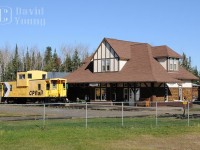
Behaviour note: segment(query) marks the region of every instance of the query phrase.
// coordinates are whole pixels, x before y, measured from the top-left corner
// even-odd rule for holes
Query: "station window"
[[[126,102],[128,99],[128,88],[124,88],[124,93],[123,97]]]
[[[106,59],[106,71],[110,71],[110,59]]]
[[[124,87],[128,87],[128,84],[126,83],[124,83]]]
[[[38,90],[41,90],[41,84],[38,84]]]
[[[105,72],[106,70],[106,59],[102,59],[102,71]]]
[[[28,74],[28,79],[32,79],[32,74]]]
[[[95,91],[95,100],[106,100],[106,88],[96,88]]]
[[[178,71],[178,66],[179,62],[177,58],[168,58],[168,67],[169,71]]]
[[[106,87],[108,85],[105,83],[101,83],[102,88],[103,87]]]
[[[117,87],[117,85],[118,84],[114,83],[113,82],[112,87]]]
[[[25,74],[19,74],[19,79],[25,79]]]

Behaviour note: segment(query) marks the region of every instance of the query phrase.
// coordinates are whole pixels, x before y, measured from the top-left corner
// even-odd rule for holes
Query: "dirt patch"
[[[118,141],[114,141],[110,143],[110,149],[121,150],[121,149],[126,150],[136,150],[134,149],[141,150],[180,150],[199,150],[200,144],[199,140],[200,136],[200,135],[196,134],[189,134],[187,135],[183,135],[167,136],[160,138],[162,137],[156,137],[149,135],[143,135],[136,138],[134,135],[134,139],[127,139]]]

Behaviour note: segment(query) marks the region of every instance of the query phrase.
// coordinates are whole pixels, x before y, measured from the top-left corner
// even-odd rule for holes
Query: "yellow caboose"
[[[9,102],[13,101],[17,103],[25,103],[27,100],[32,102],[41,101],[49,102],[53,100],[54,101],[63,100],[63,102],[66,98],[67,93],[66,80],[67,79],[59,78],[55,78],[47,79],[47,72],[43,71],[35,70],[31,70],[33,71],[22,72],[18,72],[17,75],[17,81],[3,82],[0,83],[0,100],[3,102]]]

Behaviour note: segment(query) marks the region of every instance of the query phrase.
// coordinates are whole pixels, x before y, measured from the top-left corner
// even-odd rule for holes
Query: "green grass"
[[[32,121],[16,121],[0,122],[0,150],[7,150],[11,149],[20,150],[26,149],[31,150],[39,149],[50,150],[56,149],[57,150],[69,149],[70,150],[86,150],[123,149],[148,149],[148,143],[154,141],[160,141],[161,143],[167,140],[171,140],[179,138],[184,137],[182,141],[184,141],[184,138],[189,135],[194,138],[199,138],[198,135],[200,135],[200,128],[198,125],[198,120],[191,120],[192,126],[188,127],[187,126],[186,120],[178,120],[173,118],[167,119],[159,118],[159,126],[155,127],[155,118],[147,117],[149,118],[124,118],[124,127],[121,126],[121,119],[119,118],[88,119],[88,129],[85,128],[85,119],[76,119],[54,120],[46,120],[44,129],[42,120]],[[164,149],[163,144],[161,145],[154,145],[153,149]],[[183,142],[180,146],[185,144]]]

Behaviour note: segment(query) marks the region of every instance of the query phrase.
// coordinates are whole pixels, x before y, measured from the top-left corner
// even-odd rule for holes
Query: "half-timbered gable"
[[[93,63],[93,69],[94,73],[107,72],[113,72],[120,71],[123,67],[126,64],[127,60],[120,59],[119,55],[116,52],[109,43],[105,40],[103,40],[94,54],[92,59]]]
[[[93,65],[94,69],[93,67],[94,72],[112,72],[117,71],[121,70],[120,69],[119,65],[120,67],[119,57],[112,47],[111,47],[109,43],[108,43],[104,40],[99,46],[94,55],[92,61],[93,61]]]

